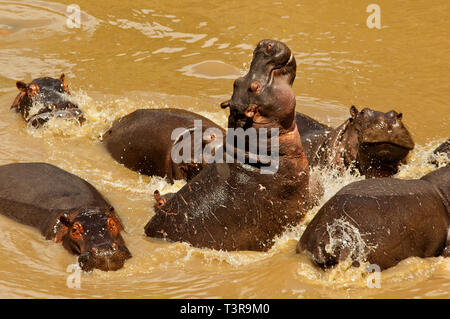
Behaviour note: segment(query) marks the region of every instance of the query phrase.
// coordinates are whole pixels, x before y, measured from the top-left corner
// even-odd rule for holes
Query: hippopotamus
[[[444,142],[435,149],[430,157],[429,162],[437,166],[439,166],[439,157],[443,157],[446,159],[450,160],[450,139],[448,139],[448,140]]]
[[[71,253],[79,256],[78,260],[81,270],[90,271],[96,268],[104,271],[117,270],[123,267],[124,263],[131,255],[120,233],[124,228],[114,209],[93,186],[84,180],[57,167],[46,163],[14,163],[0,166],[0,213],[20,223],[37,228],[46,239],[59,243]]]
[[[239,250],[267,251],[273,245],[275,237],[279,235],[288,227],[297,224],[311,206],[311,198],[309,190],[309,168],[307,160],[303,152],[300,138],[295,121],[295,98],[292,87],[296,72],[296,62],[289,48],[283,43],[272,40],[263,40],[255,48],[249,74],[235,81],[232,100],[222,103],[222,107],[230,107],[229,127],[240,129],[249,128],[258,129],[263,128],[278,129],[279,137],[271,135],[267,140],[272,146],[276,139],[279,143],[279,155],[278,168],[275,172],[263,174],[263,162],[237,161],[221,163],[214,162],[207,165],[191,180],[177,192],[157,203],[155,214],[145,226],[145,235],[154,238],[163,238],[167,240],[186,242],[196,247],[230,251]],[[231,147],[227,143],[227,151]]]
[[[342,171],[351,168],[368,177],[388,177],[397,173],[399,165],[405,162],[406,156],[414,147],[414,142],[409,132],[402,122],[402,114],[393,110],[385,113],[368,108],[359,111],[355,106],[350,106],[350,113],[351,117],[338,127],[334,129],[322,124],[303,114],[297,113],[297,124],[307,158],[311,167],[321,166],[334,168]]]
[[[49,77],[45,77],[34,79],[31,83],[27,84],[21,81],[17,81],[16,85],[20,92],[15,99],[11,107],[21,114],[24,119],[34,127],[39,127],[49,120],[53,117],[72,119],[76,119],[81,125],[85,120],[83,113],[74,102],[70,101],[70,92],[63,73],[59,79]]]
[[[171,183],[175,180],[182,179],[190,180],[207,164],[203,161],[194,161],[195,149],[191,150],[190,161],[175,163],[172,158],[172,150],[183,134],[188,134],[194,138],[195,134],[200,134],[202,150],[217,137],[225,135],[223,128],[203,116],[181,109],[139,109],[115,121],[112,126],[102,137],[108,151],[115,160],[129,168],[142,174],[166,177]],[[183,129],[176,136],[172,136],[176,129]],[[201,124],[196,129],[195,125],[196,121]]]
[[[424,176],[420,179],[414,180],[403,180],[392,178],[368,179],[349,184],[339,191],[329,201],[324,204],[306,228],[297,246],[297,251],[309,255],[317,266],[325,268],[331,267],[344,260],[350,260],[356,265],[365,262],[378,265],[382,270],[394,266],[402,260],[412,256],[422,257],[445,256],[450,256],[450,242],[447,241],[450,217],[450,164]]]

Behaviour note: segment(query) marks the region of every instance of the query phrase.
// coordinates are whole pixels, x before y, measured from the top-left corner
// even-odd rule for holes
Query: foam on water
[[[46,137],[50,136],[79,138],[84,137],[94,140],[99,140],[106,131],[110,128],[114,121],[138,109],[158,109],[169,108],[168,104],[158,104],[151,100],[147,100],[137,97],[133,99],[126,97],[103,99],[98,100],[91,97],[83,90],[72,91],[72,94],[69,98],[71,102],[78,105],[84,113],[86,120],[81,126],[77,121],[70,121],[59,118],[52,118],[40,128],[36,129],[32,127],[28,127],[28,132],[34,136],[39,137]],[[222,113],[215,113],[198,110],[193,107],[178,106],[180,108],[197,113],[219,124],[226,123],[227,119]],[[40,105],[33,106],[38,110]]]

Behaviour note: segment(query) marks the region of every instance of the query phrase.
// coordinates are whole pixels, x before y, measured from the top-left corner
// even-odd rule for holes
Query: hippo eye
[[[72,239],[77,240],[81,239],[83,236],[84,231],[83,227],[80,223],[76,222],[75,222],[72,227],[70,231],[70,235]]]
[[[115,222],[112,218],[108,218],[107,221],[107,228],[110,233],[116,237],[119,231],[119,230]]]
[[[30,84],[27,90],[28,96],[32,98],[33,97],[37,96],[39,93],[39,86],[36,84]]]

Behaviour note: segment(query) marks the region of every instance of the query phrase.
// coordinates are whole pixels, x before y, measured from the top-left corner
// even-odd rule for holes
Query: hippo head
[[[409,132],[402,122],[402,114],[392,110],[386,113],[365,108],[359,112],[355,106],[350,107],[351,118],[349,120],[347,130],[344,134],[347,134],[346,156],[348,161],[351,162],[356,159],[357,165],[361,173],[369,177],[386,177],[397,173],[399,164],[405,159],[407,155],[414,147],[414,143]]]
[[[49,118],[48,114],[52,112],[66,110],[72,110],[76,109],[76,112],[71,112],[72,115],[83,121],[82,113],[78,108],[78,106],[69,100],[70,93],[65,79],[65,75],[63,74],[57,79],[48,77],[38,78],[27,84],[21,81],[17,81],[16,85],[20,92],[15,99],[11,107],[21,114],[26,120],[31,122],[35,126],[39,126]],[[33,106],[37,106],[36,110],[32,111]],[[38,116],[42,114],[44,116]]]
[[[117,270],[123,267],[125,260],[131,258],[131,254],[125,245],[125,243],[120,233],[124,229],[119,219],[115,214],[112,208],[106,210],[102,209],[94,208],[92,209],[84,209],[75,213],[62,215],[59,220],[61,228],[58,241],[60,240],[66,249],[75,254],[80,255],[78,260],[82,270],[86,271],[90,271],[96,268],[105,271]]]
[[[292,85],[296,75],[296,61],[289,48],[283,43],[278,41],[265,39],[259,42],[253,53],[253,58],[249,71],[246,75],[235,80],[234,85],[232,98],[228,101],[221,103],[222,108],[230,107],[230,114],[228,122],[228,127],[236,128],[240,127],[245,129],[252,126],[256,128],[263,127],[279,128],[281,130],[291,130],[295,117],[295,97],[292,90]]]

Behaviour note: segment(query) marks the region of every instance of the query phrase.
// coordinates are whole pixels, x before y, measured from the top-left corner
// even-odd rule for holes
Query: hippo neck
[[[291,174],[298,176],[306,173],[308,176],[309,172],[309,165],[306,157],[304,153],[303,148],[297,126],[294,120],[293,129],[284,133],[279,136],[279,144],[280,166],[280,170],[283,171],[286,169],[291,171]]]

